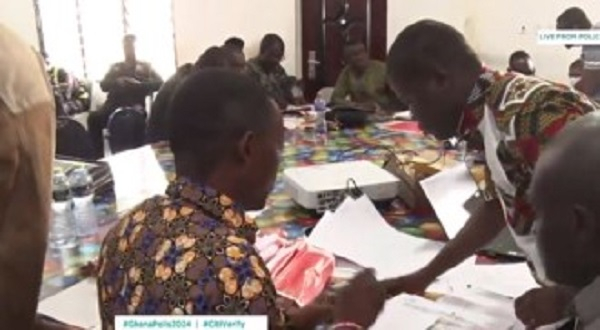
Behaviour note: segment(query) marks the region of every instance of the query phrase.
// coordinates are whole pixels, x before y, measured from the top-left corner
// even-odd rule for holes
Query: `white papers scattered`
[[[103,159],[109,164],[115,185],[115,191],[117,203],[117,212],[122,212],[127,211],[146,199],[159,194],[164,194],[168,184],[165,174],[157,160],[154,152],[150,146],[140,148],[124,152]]]
[[[95,279],[87,279],[55,295],[41,301],[38,306],[38,313],[44,314],[66,323],[88,329],[96,327],[100,328],[101,323],[98,308],[98,300]]]
[[[368,198],[364,196],[356,200],[348,197],[334,213],[328,213],[320,220],[308,239],[309,243],[357,263],[361,266],[375,269],[378,278],[383,279],[414,271],[423,266],[437,254],[442,247],[441,243],[413,237],[399,232],[395,229],[388,225]]]
[[[479,330],[496,329],[503,330],[523,329],[522,324],[517,320],[513,310],[513,303],[512,299],[473,290],[467,290],[456,295],[448,295],[436,301],[432,301],[417,296],[401,295],[387,302],[383,311],[372,328],[376,330],[399,329],[423,330],[430,329],[464,329]]]
[[[464,204],[477,192],[477,187],[465,164],[460,164],[450,169],[444,170],[437,174],[431,177],[421,181],[421,185],[445,231],[449,239],[453,239],[464,225],[470,216],[469,212],[465,209]]]
[[[437,311],[437,307],[434,302],[415,296],[402,295],[387,301],[382,313],[380,314],[375,323],[370,329],[375,330],[404,329],[408,329],[423,330],[428,329],[434,325],[440,317],[441,314]]]

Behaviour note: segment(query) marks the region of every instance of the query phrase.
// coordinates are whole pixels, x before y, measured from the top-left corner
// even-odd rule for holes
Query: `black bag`
[[[90,138],[87,131],[82,124],[73,119],[66,117],[58,117],[56,125],[56,155],[60,158],[74,158],[84,160],[94,160],[94,153]]]

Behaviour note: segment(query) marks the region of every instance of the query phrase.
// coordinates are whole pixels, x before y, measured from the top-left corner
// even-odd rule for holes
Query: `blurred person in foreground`
[[[0,283],[0,329],[76,329],[44,316],[36,316],[44,265],[51,208],[50,210],[52,192],[51,181],[54,152],[55,104],[52,88],[47,78],[44,63],[40,55],[4,25],[0,24],[0,108]]]
[[[262,209],[275,181],[284,140],[284,130],[280,113],[261,86],[245,75],[222,69],[205,69],[191,74],[178,89],[171,103],[170,145],[175,157],[177,179],[169,185],[165,195],[148,199],[130,212],[110,231],[104,241],[99,262],[98,281],[99,306],[104,329],[114,329],[114,316],[119,315],[267,315],[271,329],[311,329],[325,321],[336,321],[335,329],[357,329],[370,327],[383,305],[385,292],[370,273],[363,273],[343,291],[335,307],[317,302],[302,308],[281,309],[276,303],[277,294],[267,268],[253,246],[257,230],[256,224],[243,213],[247,210]]]
[[[600,139],[600,114],[596,112],[582,117],[568,127],[551,143],[538,162],[532,182],[531,194],[533,203],[540,217],[540,228],[537,242],[549,278],[571,289],[571,295],[550,295],[539,289],[532,290],[528,296],[516,301],[517,313],[521,319],[535,318],[548,312],[546,307],[556,305],[552,301],[561,300],[569,307],[558,311],[566,317],[574,317],[576,321],[575,329],[600,329],[600,257],[597,253],[600,249],[600,187],[600,151],[595,144],[590,142]],[[541,301],[546,303],[535,305]]]
[[[431,133],[440,141],[455,137],[467,143],[468,150],[483,152],[487,169],[486,190],[482,199],[463,228],[453,240],[449,241],[438,255],[421,269],[413,273],[386,281],[389,295],[396,295],[403,292],[422,293],[438,277],[484,247],[508,225],[516,242],[530,262],[538,282],[546,286],[542,290],[549,294],[569,294],[568,290],[547,280],[535,241],[539,217],[532,206],[528,194],[532,174],[540,155],[548,143],[572,121],[596,109],[593,103],[584,95],[564,85],[518,74],[498,72],[485,68],[462,34],[449,25],[431,20],[423,20],[409,26],[399,34],[390,51],[388,59],[388,74],[393,90],[409,103],[414,117],[425,131]],[[521,320],[529,328],[559,321],[563,316],[560,312]],[[561,310],[566,306],[553,306],[564,301],[537,301],[551,311]]]

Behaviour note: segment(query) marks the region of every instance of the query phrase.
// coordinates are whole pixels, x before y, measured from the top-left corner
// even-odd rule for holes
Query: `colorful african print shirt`
[[[469,106],[464,115],[461,133],[471,149],[485,150],[490,175],[489,179],[504,204],[506,219],[517,235],[530,235],[535,217],[535,213],[527,198],[527,194],[533,171],[540,153],[550,140],[571,121],[587,113],[595,110],[594,104],[584,95],[567,86],[546,81],[539,78],[510,73],[506,74],[485,70],[477,83],[469,100]]]
[[[104,329],[114,329],[114,316],[122,315],[268,315],[271,328],[277,328],[284,325],[284,315],[276,306],[276,291],[266,267],[253,247],[254,240],[257,228],[252,220],[245,218],[243,209],[228,197],[210,188],[179,179],[170,185],[165,196],[157,197],[147,200],[122,219],[108,234],[103,244],[99,263],[98,288],[100,311]]]

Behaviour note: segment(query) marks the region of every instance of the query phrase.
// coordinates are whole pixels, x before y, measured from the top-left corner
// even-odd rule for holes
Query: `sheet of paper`
[[[117,203],[117,212],[122,212],[127,211],[146,199],[159,194],[164,194],[168,184],[165,174],[157,160],[154,152],[149,145],[148,146],[128,151],[111,156],[104,159],[110,166],[115,184],[115,191]]]
[[[345,200],[335,212],[322,218],[312,232],[308,239],[309,243],[355,262],[361,266],[375,269],[378,278],[383,279],[414,271],[423,266],[440,251],[442,244],[440,243],[414,237],[400,232],[388,225],[368,198],[364,196],[356,200],[349,198]]]
[[[66,323],[89,329],[95,328],[100,329],[101,324],[98,306],[98,301],[96,283],[94,279],[87,279],[53,296],[47,298],[41,301],[38,306],[38,313],[44,314]]]
[[[476,265],[470,258],[471,262],[467,262],[446,274],[441,279],[442,282],[450,283],[454,287],[470,287],[480,289],[510,298],[517,298],[529,290],[538,287],[538,285],[531,273],[528,266],[524,263],[489,265]]]
[[[452,168],[444,170],[431,177],[421,181],[421,185],[437,216],[444,228],[449,238],[453,239],[469,218],[470,214],[465,208],[464,204],[477,192],[477,187],[465,164],[461,163]]]
[[[403,329],[425,330],[431,328],[436,322],[441,315],[437,310],[435,303],[418,297],[402,295],[387,301],[384,309],[377,319],[376,323],[369,329],[376,330]]]

